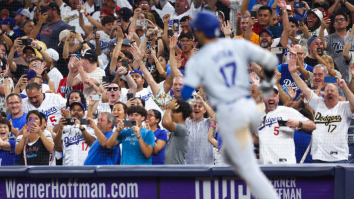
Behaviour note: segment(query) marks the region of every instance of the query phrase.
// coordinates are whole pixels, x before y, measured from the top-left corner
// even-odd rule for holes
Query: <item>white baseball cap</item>
[[[319,10],[316,8],[313,9],[307,12],[309,13],[306,15],[310,15],[308,14],[313,13],[320,19],[321,22],[323,18],[323,13]]]
[[[59,41],[60,41],[58,45],[59,46],[60,46],[61,42],[62,39],[67,37],[70,33],[70,30],[66,29],[64,30],[62,30],[59,35]]]
[[[60,60],[59,59],[59,55],[57,51],[51,48],[50,48],[45,51],[50,57],[56,61]]]

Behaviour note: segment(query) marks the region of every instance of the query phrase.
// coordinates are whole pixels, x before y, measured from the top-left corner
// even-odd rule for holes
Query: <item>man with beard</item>
[[[30,13],[27,9],[21,8],[17,12],[13,12],[16,14],[14,18],[15,21],[17,25],[18,26],[14,27],[14,31],[16,34],[16,35],[20,37],[25,36],[25,32],[23,30],[23,23],[30,19],[31,18],[31,14]]]
[[[308,40],[307,42],[308,50],[309,51],[308,55],[305,59],[304,62],[309,65],[311,66],[315,66],[319,64],[319,63],[315,56],[313,52],[314,49],[317,49],[317,54],[320,56],[324,55],[323,54],[323,43],[319,37],[315,36],[311,36]]]
[[[304,95],[304,102],[310,106],[314,111],[314,121],[316,124],[316,129],[313,133],[313,141],[311,150],[312,158],[314,163],[347,163],[348,161],[349,150],[348,145],[348,130],[354,110],[354,95],[347,86],[344,80],[337,78],[337,82],[336,85],[332,84],[327,85],[323,94],[323,98],[319,96],[307,86],[305,82],[301,80],[296,72],[297,67],[295,63],[295,59],[296,49],[288,47],[291,53],[289,63],[289,70],[296,84]],[[343,91],[348,100],[349,101],[340,101],[337,86],[339,86]],[[315,74],[316,67],[315,66],[314,72]]]
[[[107,112],[102,112],[97,121],[97,126],[95,120],[89,118],[86,119],[90,121],[91,128],[93,128],[97,138],[92,144],[87,157],[83,165],[115,165],[117,162],[119,151],[119,147],[115,145],[112,149],[107,147],[107,142],[112,135],[114,135],[112,131],[116,124],[116,120],[115,116],[111,113]]]
[[[294,134],[295,129],[302,129],[302,131],[310,133],[317,128],[314,122],[305,117],[297,111],[295,109],[283,106],[278,106],[279,98],[279,94],[278,90],[276,86],[274,86],[273,96],[272,94],[269,98],[262,99],[265,105],[265,114],[263,118],[263,121],[257,132],[253,135],[254,143],[260,146],[260,162],[263,164],[296,164]],[[281,126],[279,122],[284,122],[286,126]]]
[[[237,38],[244,38],[248,40],[257,45],[259,45],[259,35],[258,35],[252,31],[253,25],[255,24],[249,23],[250,19],[251,19],[249,15],[245,15],[241,17],[240,27],[242,31],[242,34],[234,37],[234,39]],[[247,29],[249,29],[248,33],[250,33],[247,36]]]
[[[59,48],[55,41],[59,41],[59,35],[61,31],[66,29],[70,30],[71,26],[61,20],[60,10],[59,6],[55,3],[54,2],[50,2],[46,7],[47,7],[47,16],[48,14],[47,20],[48,24],[43,25],[43,24],[38,23],[36,27],[42,27],[40,33],[40,40],[46,44],[48,48],[52,48],[58,52]]]
[[[85,118],[85,105],[80,102],[74,102],[70,105],[71,113],[70,111],[71,118],[62,117],[60,120],[60,127],[58,132],[54,139],[55,149],[58,152],[63,152],[63,165],[83,165],[91,146],[96,139],[96,136],[92,128],[81,124],[80,120]],[[65,119],[72,119],[76,122],[72,125],[68,125]]]
[[[330,35],[324,36],[324,28],[329,29],[330,19],[323,19],[319,35],[323,43],[323,48],[327,51],[328,55],[332,57],[336,67],[341,74],[343,79],[344,79],[347,85],[350,81],[350,74],[349,67],[343,61],[349,62],[351,57],[349,54],[349,49],[348,52],[343,58],[343,48],[348,40],[347,38],[348,36],[347,32],[348,20],[347,15],[342,13],[338,13],[334,19],[334,23],[335,33]],[[348,45],[350,51],[354,52],[353,45]]]
[[[23,102],[22,111],[27,113],[32,110],[37,110],[44,113],[49,118],[47,124],[50,128],[53,128],[55,124],[58,124],[61,117],[61,109],[66,107],[66,104],[67,100],[63,98],[59,95],[50,93],[42,93],[40,85],[37,83],[30,83],[26,86],[27,98],[23,100]]]

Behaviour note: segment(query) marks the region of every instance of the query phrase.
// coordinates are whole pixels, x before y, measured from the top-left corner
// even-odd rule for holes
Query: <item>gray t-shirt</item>
[[[343,51],[344,46],[346,42],[347,41],[335,33],[326,36],[325,39],[327,43],[327,52],[329,56],[331,56],[334,62],[346,83],[349,84],[350,80],[350,75],[349,66],[346,66],[344,62]],[[354,48],[353,44],[350,50],[350,51],[354,52]]]
[[[185,124],[174,123],[175,125],[175,131],[170,134],[169,140],[168,140],[166,149],[164,159],[165,164],[185,164],[185,157],[189,136],[190,132]]]

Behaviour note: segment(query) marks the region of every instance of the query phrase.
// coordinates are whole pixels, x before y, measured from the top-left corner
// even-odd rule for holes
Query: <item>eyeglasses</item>
[[[12,102],[6,103],[9,105],[19,104],[21,102],[17,101],[14,101],[16,102]]]
[[[297,55],[301,55],[305,53],[304,52],[301,52],[297,53]]]
[[[345,18],[339,18],[341,19],[336,19],[333,21],[337,22],[341,22],[342,20],[342,22],[346,21]]]
[[[111,91],[113,88],[114,91],[118,91],[119,89],[119,87],[107,87],[107,91]]]
[[[155,115],[149,114],[146,116],[151,117],[157,117]]]

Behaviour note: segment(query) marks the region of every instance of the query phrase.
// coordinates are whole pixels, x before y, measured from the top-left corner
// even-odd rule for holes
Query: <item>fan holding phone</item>
[[[43,132],[40,127],[42,124],[42,118],[41,113],[36,110],[28,111],[27,117],[27,121],[26,125],[22,128],[19,136],[17,137],[16,142],[15,153],[21,155],[21,165],[49,165],[49,161],[50,151],[52,151],[54,147],[53,140],[51,134],[46,131]]]
[[[133,106],[128,109],[128,113],[129,121],[118,120],[117,128],[113,134],[109,139],[107,143],[107,148],[111,148],[116,146],[121,142],[123,147],[121,165],[152,165],[152,159],[153,149],[155,145],[155,136],[152,131],[142,127],[142,123],[147,117],[147,112],[144,107],[138,106]],[[124,129],[128,123],[129,122],[129,129]]]
[[[80,102],[73,102],[70,106],[71,110],[69,114],[62,114],[67,117],[62,117],[60,121],[60,125],[58,133],[54,140],[55,144],[55,149],[59,152],[63,152],[63,165],[83,165],[86,158],[89,150],[91,146],[96,139],[95,131],[90,127],[88,127],[89,121],[85,119],[85,105]],[[62,108],[62,112],[66,112],[68,111]]]

